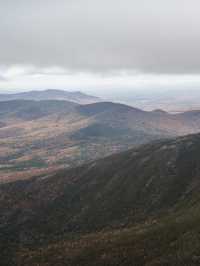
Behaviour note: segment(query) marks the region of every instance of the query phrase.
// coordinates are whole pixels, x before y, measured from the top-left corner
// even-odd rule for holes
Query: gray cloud
[[[41,67],[58,66],[66,68],[71,71],[105,71],[132,70],[150,73],[200,73],[200,57],[199,53],[200,41],[200,0],[194,0],[116,0],[33,0],[0,0],[0,65],[24,64],[35,65]]]

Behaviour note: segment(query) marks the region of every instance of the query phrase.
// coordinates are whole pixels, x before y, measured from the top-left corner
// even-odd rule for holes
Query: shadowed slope
[[[200,219],[198,214],[200,207],[199,193],[200,189],[200,164],[199,160],[200,152],[200,135],[192,135],[185,137],[154,143],[72,169],[59,171],[56,175],[47,175],[24,181],[20,181],[0,186],[0,209],[1,213],[0,226],[0,234],[2,253],[1,257],[5,262],[6,251],[14,255],[8,259],[17,258],[23,261],[22,265],[35,265],[34,262],[51,265],[57,261],[62,265],[91,265],[95,261],[97,265],[130,265],[135,261],[137,265],[175,265],[186,265],[198,265],[197,251],[200,246],[200,242],[196,235],[200,232],[199,223]],[[123,228],[130,227],[130,229],[115,231],[114,228]],[[80,235],[90,232],[94,234],[85,237]],[[190,249],[186,245],[187,241],[192,241]],[[39,250],[35,249],[35,244],[42,245]],[[94,233],[100,230],[106,230],[107,232]],[[78,240],[68,240],[72,236]]]
[[[88,231],[99,229],[108,226],[125,224],[143,219],[148,215],[155,214],[172,207],[180,200],[189,196],[192,191],[199,191],[199,173],[200,137],[198,135],[170,141],[165,141],[149,145],[117,155],[73,169],[62,171],[54,176],[37,178],[34,178],[30,180],[1,186],[1,194],[2,196],[0,204],[2,216],[7,222],[13,220],[13,214],[15,217],[15,224],[20,232],[31,225],[31,230],[48,231],[48,233],[58,231]],[[9,206],[8,212],[4,213],[4,206]]]

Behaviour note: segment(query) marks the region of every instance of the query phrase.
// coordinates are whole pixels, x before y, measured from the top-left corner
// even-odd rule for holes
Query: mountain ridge
[[[7,93],[0,94],[0,101],[17,100],[44,100],[65,100],[70,101],[81,104],[93,103],[96,102],[101,101],[101,99],[97,97],[89,95],[79,91],[72,91],[60,90],[52,89],[49,89],[45,90],[36,90],[24,92],[5,94]]]

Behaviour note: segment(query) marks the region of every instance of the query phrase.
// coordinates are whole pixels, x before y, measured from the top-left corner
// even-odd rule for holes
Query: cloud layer
[[[0,91],[23,91],[36,89],[40,90],[45,89],[56,89],[79,90],[103,97],[118,95],[123,96],[125,94],[129,97],[134,94],[139,92],[150,92],[155,93],[173,89],[196,89],[200,88],[200,75],[196,74],[159,74],[137,73],[130,71],[125,71],[108,73],[78,72],[68,71],[64,68],[58,67],[49,67],[17,66],[0,68]]]
[[[16,1],[10,0],[0,0],[0,65],[5,68],[14,65],[28,65],[42,68],[59,67],[74,72],[90,72],[97,73],[131,71],[142,73],[167,74],[198,74],[200,70],[200,58],[199,54],[200,40],[200,0],[194,0],[122,0],[52,0],[20,0]]]

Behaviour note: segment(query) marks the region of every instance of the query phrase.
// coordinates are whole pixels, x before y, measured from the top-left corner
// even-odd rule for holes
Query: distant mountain
[[[158,265],[198,265],[200,261],[198,254],[200,245],[199,237],[200,205],[199,193],[200,189],[200,135],[194,135],[171,140],[160,141],[144,146],[72,169],[60,171],[56,174],[42,176],[25,181],[20,181],[0,186],[0,210],[1,214],[0,225],[1,261],[20,261],[22,265],[46,265],[95,265],[135,265]]]
[[[85,94],[79,91],[69,92],[70,91],[59,90],[47,89],[49,90],[37,91],[32,91],[24,92],[13,94],[0,94],[0,101],[20,100],[37,100],[35,101],[44,100],[65,100],[70,101],[81,104],[87,104],[101,101],[100,98]]]

